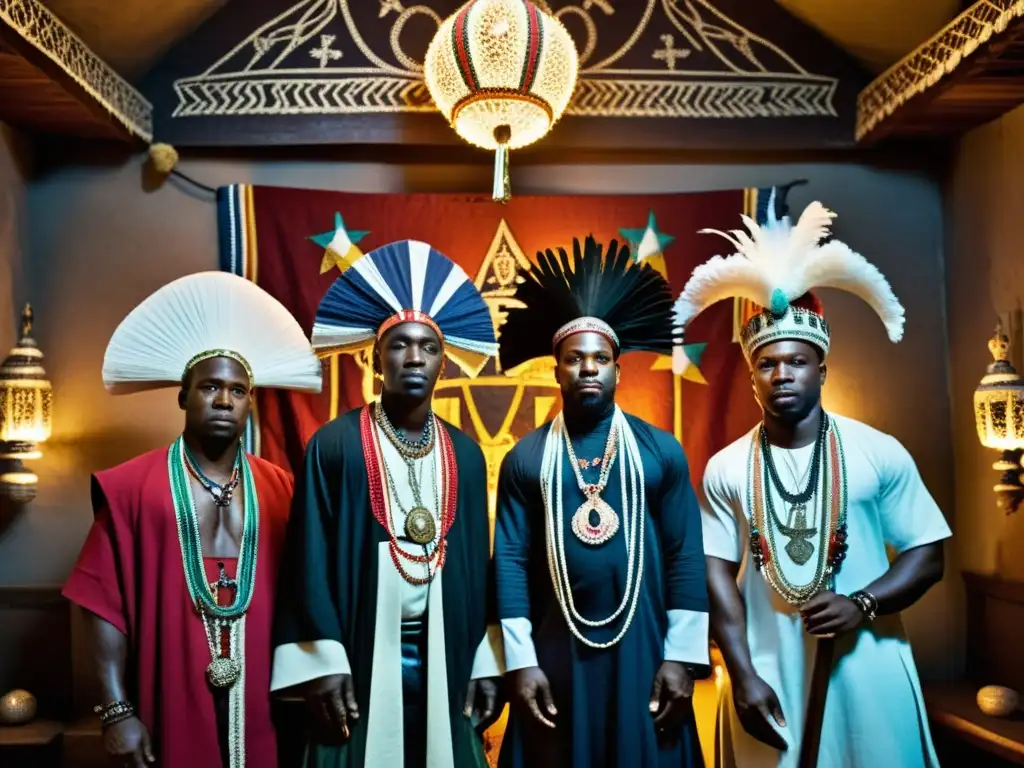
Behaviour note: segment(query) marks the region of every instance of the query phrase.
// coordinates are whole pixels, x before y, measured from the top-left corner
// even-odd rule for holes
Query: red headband
[[[423,324],[430,328],[435,332],[442,343],[444,342],[444,336],[439,327],[431,317],[422,311],[408,309],[401,311],[385,320],[379,327],[376,334],[377,340],[380,340],[385,333],[396,325],[407,322],[415,322]]]

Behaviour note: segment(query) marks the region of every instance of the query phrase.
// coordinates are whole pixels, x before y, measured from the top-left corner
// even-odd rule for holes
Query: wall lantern
[[[1001,451],[1001,455],[992,468],[1002,473],[1000,480],[994,485],[999,507],[1008,513],[1016,512],[1024,494],[1020,478],[1020,460],[1024,447],[1024,381],[1008,360],[1009,340],[999,323],[987,347],[994,358],[974,393],[974,403],[977,433],[982,446]]]
[[[0,366],[0,492],[15,502],[24,503],[32,500],[36,495],[37,476],[24,466],[23,461],[41,457],[40,446],[51,436],[52,418],[52,387],[43,366],[43,355],[31,334],[33,318],[31,306],[27,304],[23,310],[21,336],[16,346],[12,348]]]

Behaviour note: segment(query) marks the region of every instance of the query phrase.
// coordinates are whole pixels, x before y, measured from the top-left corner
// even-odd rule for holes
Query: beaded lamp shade
[[[529,145],[544,137],[566,109],[575,87],[579,63],[574,43],[562,24],[527,0],[471,0],[441,24],[428,49],[424,65],[425,82],[434,101],[458,135],[471,144],[496,152],[494,198],[502,201],[509,197],[507,151]]]
[[[994,360],[987,368],[986,373],[974,394],[974,402],[977,434],[981,443],[986,447],[1006,451],[1024,449],[1024,381],[1008,360],[1009,339],[998,326],[988,345]]]

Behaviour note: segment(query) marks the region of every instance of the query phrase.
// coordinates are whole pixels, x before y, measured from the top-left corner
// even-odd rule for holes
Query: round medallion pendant
[[[405,525],[405,532],[407,537],[416,544],[425,545],[434,541],[436,534],[436,524],[433,516],[430,511],[423,507],[415,507],[407,514]]]
[[[610,505],[598,496],[594,495],[588,498],[577,510],[571,519],[571,528],[578,539],[584,543],[593,546],[601,545],[611,539],[619,529],[619,518]],[[591,518],[596,515],[596,521]]]
[[[229,688],[236,682],[241,672],[241,666],[240,662],[234,659],[221,657],[214,660],[209,664],[206,671],[209,682],[215,687],[220,688]]]

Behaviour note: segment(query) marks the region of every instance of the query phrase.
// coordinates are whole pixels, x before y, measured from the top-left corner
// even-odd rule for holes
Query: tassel
[[[495,129],[494,134],[497,144],[495,159],[492,195],[493,200],[504,203],[511,199],[511,190],[509,170],[509,150],[508,143],[511,137],[511,127],[503,124]]]
[[[165,143],[155,143],[150,145],[149,150],[149,157],[154,169],[161,175],[167,175],[174,171],[179,158],[178,154],[174,147]]]

